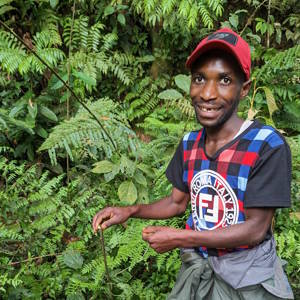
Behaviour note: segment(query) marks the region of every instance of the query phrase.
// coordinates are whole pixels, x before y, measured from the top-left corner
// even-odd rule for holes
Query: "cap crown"
[[[247,81],[250,77],[251,65],[251,55],[250,48],[247,42],[243,39],[235,32],[228,28],[222,28],[202,40],[197,46],[187,60],[186,65],[190,69],[192,65],[203,53],[213,49],[221,49],[233,55],[237,60],[243,71],[245,75]]]

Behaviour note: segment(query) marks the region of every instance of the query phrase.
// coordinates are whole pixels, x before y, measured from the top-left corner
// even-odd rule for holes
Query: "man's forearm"
[[[150,219],[166,219],[180,214],[184,212],[186,206],[177,204],[172,201],[171,196],[168,196],[156,202],[151,204],[142,204],[129,207],[129,208],[131,212],[131,217],[135,218]]]
[[[234,225],[227,227],[214,230],[201,231],[187,230],[183,230],[178,232],[180,247],[195,247],[204,246],[210,248],[232,248],[242,246],[252,246],[256,245],[261,242],[264,238],[268,229],[269,229],[274,211],[273,209],[268,209],[260,212],[261,216],[257,218],[250,218],[243,223]],[[256,209],[256,214],[258,214],[260,210]]]
[[[269,229],[274,211],[273,209],[254,209],[247,209],[246,215],[246,219],[244,223],[232,225],[225,228],[221,228],[212,230],[201,231],[177,229],[168,227],[150,226],[146,227],[143,231],[143,239],[148,242],[153,249],[160,253],[166,252],[175,248],[191,248],[203,246],[210,248],[233,248],[241,246],[255,246],[263,240],[268,229]]]
[[[210,248],[233,248],[241,246],[253,246],[257,244],[262,241],[264,235],[255,233],[252,229],[245,224],[237,224],[226,228],[222,228],[214,230],[200,231],[202,232],[191,230],[182,230],[178,231],[178,241],[179,247],[186,248],[191,248],[195,247],[204,246]]]

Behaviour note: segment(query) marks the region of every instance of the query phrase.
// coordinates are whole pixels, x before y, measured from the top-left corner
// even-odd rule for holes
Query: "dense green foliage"
[[[300,228],[299,215],[300,179],[300,113],[299,82],[300,40],[299,1],[295,0],[238,0],[177,0],[88,1],[82,0],[0,0],[0,18],[23,39],[29,50],[5,28],[0,25],[0,295],[0,299],[163,299],[173,286],[180,263],[177,250],[159,256],[141,240],[141,230],[147,223],[183,227],[185,217],[162,221],[129,220],[127,224],[110,228],[104,232],[109,278],[105,270],[104,258],[99,237],[93,234],[91,226],[92,216],[100,209],[108,205],[126,205],[136,203],[149,203],[168,194],[171,188],[163,173],[183,133],[199,127],[195,120],[189,97],[189,77],[184,65],[187,56],[201,38],[221,26],[230,27],[240,33],[251,45],[253,61],[252,75],[253,83],[251,93],[240,105],[239,115],[245,118],[256,118],[274,126],[286,136],[293,154],[292,209],[277,210],[275,221],[275,235],[278,245],[278,254],[287,261],[286,270],[296,295],[300,298]],[[68,83],[82,102],[95,114],[98,122],[85,110],[63,84],[29,49],[33,50]]]

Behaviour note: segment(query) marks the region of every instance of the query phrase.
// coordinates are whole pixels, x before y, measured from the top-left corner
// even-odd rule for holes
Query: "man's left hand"
[[[155,251],[159,253],[163,253],[171,250],[180,246],[179,243],[179,239],[181,230],[169,227],[159,226],[149,226],[145,228],[144,228],[142,232],[142,236],[143,240],[149,243],[150,247],[154,249]]]

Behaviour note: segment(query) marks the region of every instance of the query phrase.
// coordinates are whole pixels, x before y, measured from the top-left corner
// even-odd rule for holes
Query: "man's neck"
[[[236,115],[220,126],[212,128],[205,128],[206,132],[206,143],[213,143],[217,144],[222,143],[226,143],[232,140],[232,139],[238,132],[240,128],[244,121],[244,120],[241,119]]]

